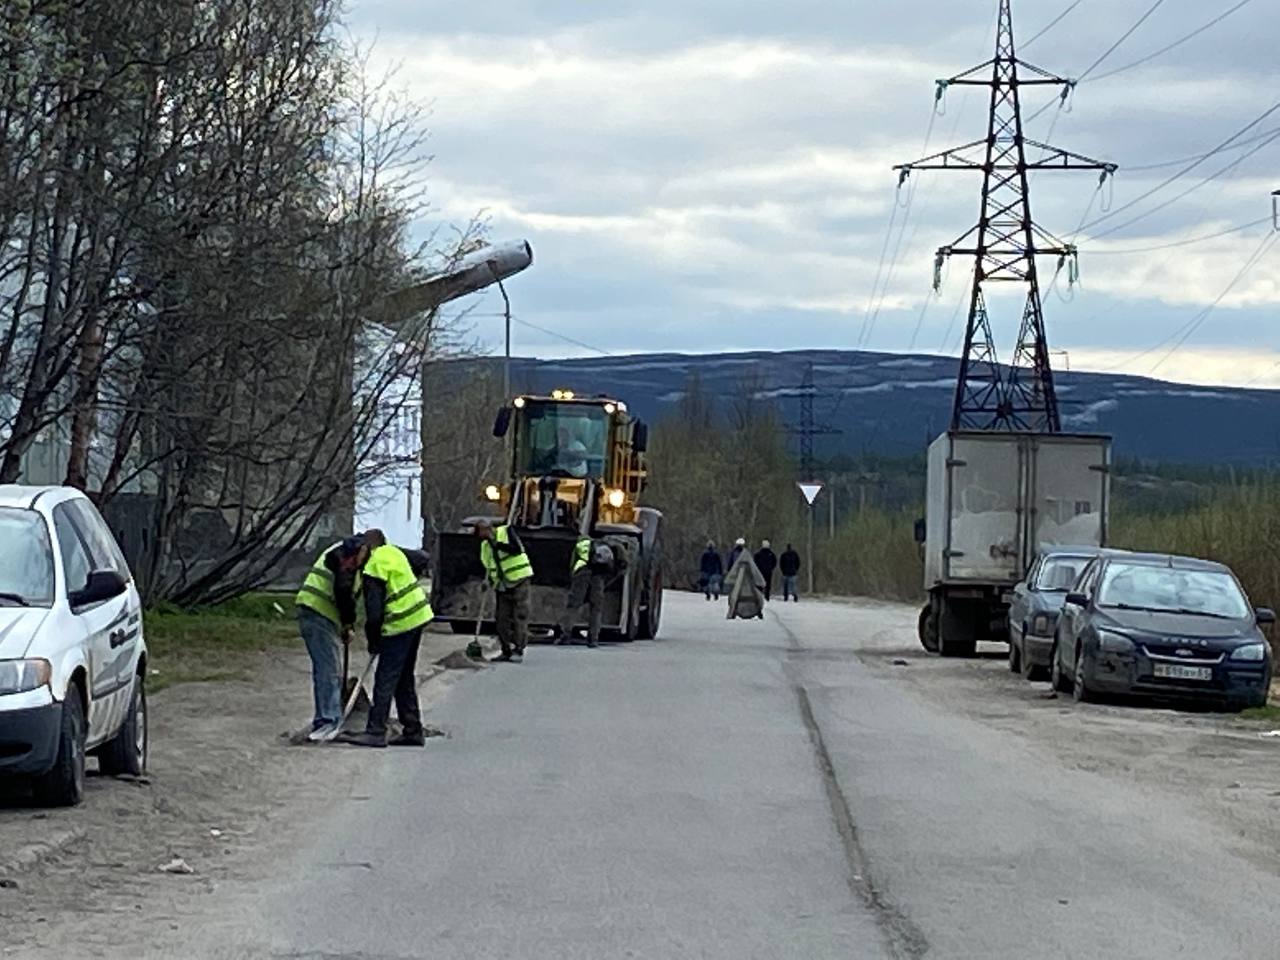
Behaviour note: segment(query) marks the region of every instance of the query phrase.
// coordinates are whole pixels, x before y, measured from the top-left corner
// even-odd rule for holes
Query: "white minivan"
[[[148,743],[145,687],[146,657],[140,597],[125,559],[95,506],[84,494],[71,488],[0,485],[0,777],[30,777],[37,801],[52,805],[75,805],[83,798],[86,755],[96,754],[102,773],[140,775],[145,769]]]

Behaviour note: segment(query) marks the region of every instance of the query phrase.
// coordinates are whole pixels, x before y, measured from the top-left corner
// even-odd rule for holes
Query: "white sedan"
[[[37,800],[50,805],[75,805],[83,799],[86,755],[96,755],[102,773],[140,775],[145,769],[148,743],[145,680],[147,654],[144,640],[141,602],[129,568],[111,533],[89,498],[70,488],[0,485],[0,690],[0,776],[30,777]]]

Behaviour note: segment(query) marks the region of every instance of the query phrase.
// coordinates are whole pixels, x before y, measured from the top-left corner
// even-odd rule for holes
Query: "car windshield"
[[[516,469],[524,475],[546,475],[570,477],[604,476],[608,437],[609,416],[601,406],[567,403],[544,403],[531,401],[525,406]]]
[[[5,545],[0,551],[0,606],[51,606],[54,594],[54,577],[53,554],[47,526],[43,517],[33,510],[5,507],[0,507],[0,544]]]
[[[1080,574],[1090,561],[1091,557],[1071,556],[1048,556],[1043,562],[1034,586],[1036,590],[1044,592],[1068,592],[1074,586]]]
[[[1235,619],[1247,617],[1250,613],[1247,601],[1235,580],[1230,574],[1222,571],[1177,569],[1164,566],[1129,564],[1111,564],[1103,577],[1098,603],[1104,607],[1128,608]]]

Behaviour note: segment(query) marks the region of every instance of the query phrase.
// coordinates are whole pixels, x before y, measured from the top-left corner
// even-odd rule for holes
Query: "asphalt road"
[[[1280,872],[1236,855],[1227,831],[1181,799],[1055,762],[1054,757],[957,711],[856,653],[876,639],[877,619],[837,604],[772,605],[764,622],[726,622],[722,606],[680,595],[669,597],[661,640],[600,649],[534,647],[524,664],[496,667],[456,685],[430,717],[453,734],[422,749],[372,752],[323,814],[293,828],[287,854],[276,850],[243,880],[204,897],[198,915],[181,917],[141,955],[202,957],[407,958],[828,958],[1230,957],[1271,957],[1280,949]]]

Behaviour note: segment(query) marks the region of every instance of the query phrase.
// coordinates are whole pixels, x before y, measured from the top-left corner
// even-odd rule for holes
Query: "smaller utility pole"
[[[511,353],[511,307],[510,300],[497,268],[496,261],[489,261],[489,267],[504,301],[505,332],[504,375],[503,402],[508,402],[511,397],[511,379],[510,375]]]

